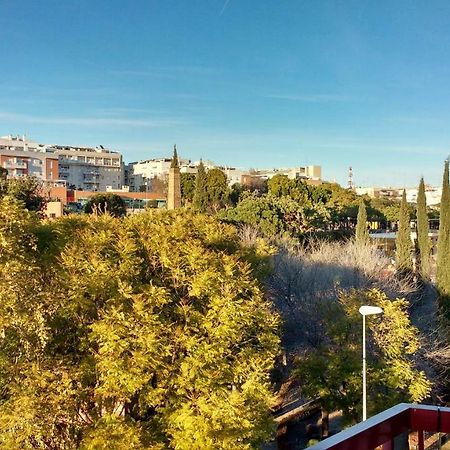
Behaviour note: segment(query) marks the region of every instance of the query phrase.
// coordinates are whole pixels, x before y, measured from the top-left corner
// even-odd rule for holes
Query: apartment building
[[[117,152],[111,151],[100,146],[94,148],[88,147],[68,146],[41,144],[29,140],[25,137],[11,136],[0,137],[0,165],[7,169],[9,177],[34,176],[45,182],[52,182],[59,181],[71,188],[89,191],[106,191],[107,187],[121,189],[123,182],[123,170],[122,155]]]
[[[252,171],[250,174],[255,177],[259,177],[265,179],[269,179],[277,175],[284,175],[291,179],[298,179],[298,178],[307,180],[320,181],[322,176],[321,166],[313,165],[308,166],[304,166],[289,168],[258,169]]]
[[[129,186],[131,192],[137,192],[151,189],[151,180],[155,178],[164,179],[168,176],[172,158],[158,158],[129,163],[125,167],[124,177],[125,185]],[[192,166],[190,160],[179,159],[180,173],[196,173],[196,167]]]
[[[123,171],[122,156],[120,153],[108,150],[101,146],[97,148],[65,146],[51,146],[47,149],[58,156],[60,179],[66,181],[68,186],[77,189],[89,191],[105,191],[109,188],[116,189],[120,189],[123,184]]]
[[[14,178],[32,176],[42,180],[59,180],[59,172],[58,157],[50,153],[46,153],[44,145],[35,142],[27,141],[25,137],[4,136],[6,137],[0,137],[0,166],[8,170],[8,177]]]
[[[230,186],[236,183],[246,184],[249,178],[266,180],[271,178],[276,175],[285,175],[291,179],[299,178],[315,182],[321,182],[321,166],[308,166],[279,169],[269,169],[247,170],[226,166],[220,166],[209,160],[203,160],[206,171],[215,168],[221,169],[226,175]],[[137,192],[145,190],[151,190],[151,180],[155,178],[164,179],[168,174],[171,162],[171,158],[159,158],[130,163],[125,168],[125,184],[130,186],[130,192]],[[200,161],[191,162],[190,160],[180,159],[180,173],[191,173],[196,174]]]
[[[359,195],[367,195],[373,198],[385,197],[397,200],[401,200],[404,189],[406,193],[406,199],[408,203],[417,203],[418,187],[410,188],[401,188],[379,187],[360,187],[355,189],[355,192]],[[425,191],[426,201],[428,206],[434,206],[440,204],[442,193],[442,188],[425,185]]]

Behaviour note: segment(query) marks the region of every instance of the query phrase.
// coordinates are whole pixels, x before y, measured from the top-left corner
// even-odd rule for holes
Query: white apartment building
[[[308,166],[279,169],[263,169],[250,171],[234,167],[220,166],[209,160],[203,160],[203,165],[207,171],[213,168],[220,168],[226,175],[230,186],[236,183],[242,183],[244,177],[249,175],[260,178],[269,179],[278,174],[286,175],[291,179],[300,178],[321,181],[321,166]],[[130,191],[135,192],[151,189],[151,179],[154,178],[164,179],[168,174],[171,162],[171,158],[159,158],[130,163],[125,167],[125,184],[130,186]],[[179,159],[180,173],[189,173],[196,174],[200,161],[191,162],[191,160]]]
[[[406,199],[408,203],[417,203],[418,188],[401,188],[379,187],[360,187],[355,189],[355,192],[359,195],[367,195],[372,198],[387,197],[392,199],[401,200],[404,189],[406,193]],[[428,206],[433,206],[439,204],[441,200],[442,191],[442,187],[433,187],[426,184],[425,189],[426,202]]]
[[[129,186],[131,192],[138,192],[144,190],[151,189],[151,180],[155,178],[164,179],[168,176],[172,158],[160,158],[156,159],[144,160],[127,164],[125,168],[125,185]],[[196,167],[192,166],[190,160],[179,159],[180,171],[182,173],[196,173]]]
[[[25,136],[21,137],[8,135],[0,138],[0,165],[8,170],[8,177],[33,176],[44,181],[61,181],[71,188],[92,191],[106,191],[106,187],[121,188],[123,181],[123,167],[121,154],[106,149],[101,146],[96,148],[84,147],[41,144],[28,140]]]

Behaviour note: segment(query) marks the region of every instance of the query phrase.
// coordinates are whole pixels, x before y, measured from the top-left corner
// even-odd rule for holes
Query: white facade
[[[123,183],[122,154],[102,148],[72,147],[66,146],[52,146],[48,149],[58,156],[59,164],[59,174],[61,179],[67,182],[68,187],[90,191],[105,191],[108,185],[114,189],[120,189]]]
[[[425,193],[427,205],[430,206],[440,204],[442,193],[442,188],[436,188],[429,186],[425,186]],[[412,203],[417,203],[418,188],[412,188],[410,189],[406,189],[406,196],[407,202]]]
[[[355,191],[358,195],[367,195],[372,198],[385,197],[398,200],[402,199],[404,189],[406,193],[406,199],[408,203],[417,203],[418,188],[397,188],[375,187],[365,187],[363,188],[356,188]],[[426,185],[425,188],[425,193],[427,205],[431,206],[439,204],[441,200],[442,188],[438,188]]]
[[[66,183],[68,187],[90,191],[105,191],[107,186],[120,189],[123,183],[123,176],[122,157],[120,153],[107,150],[102,147],[92,148],[88,147],[66,146],[40,144],[29,140],[25,137],[14,137],[10,135],[0,138],[0,165],[7,169],[9,177],[34,176],[44,181],[50,181],[60,180]]]

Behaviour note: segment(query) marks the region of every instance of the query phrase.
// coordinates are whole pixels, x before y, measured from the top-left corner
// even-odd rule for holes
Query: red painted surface
[[[450,408],[421,405],[399,404],[373,417],[327,439],[314,446],[310,447],[311,450],[372,450],[382,444],[384,450],[392,450],[394,438],[405,432],[418,431],[418,445],[419,449],[423,449],[423,431],[450,433]]]

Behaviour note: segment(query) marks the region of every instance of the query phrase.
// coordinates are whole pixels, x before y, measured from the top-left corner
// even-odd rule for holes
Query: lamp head
[[[359,308],[359,310],[360,314],[364,316],[369,315],[374,315],[382,313],[384,311],[380,308],[381,307],[364,305]]]

